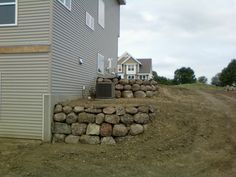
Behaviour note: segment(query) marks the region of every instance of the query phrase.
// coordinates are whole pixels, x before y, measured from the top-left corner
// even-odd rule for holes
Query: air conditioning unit
[[[96,85],[96,98],[99,99],[111,99],[115,98],[115,88],[114,83],[102,82],[98,82]]]

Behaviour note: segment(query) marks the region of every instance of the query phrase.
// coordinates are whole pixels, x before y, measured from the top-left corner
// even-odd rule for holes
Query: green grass
[[[224,90],[224,88],[222,87],[215,86],[206,84],[198,83],[195,83],[191,84],[183,84],[175,86],[176,87],[178,87],[190,89],[203,89],[218,90]]]

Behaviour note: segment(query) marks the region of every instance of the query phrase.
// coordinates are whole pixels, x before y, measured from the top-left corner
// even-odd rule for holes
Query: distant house
[[[94,86],[97,76],[106,74],[108,72],[115,72],[118,54],[118,40],[120,33],[120,6],[125,4],[126,0],[0,0],[0,137],[27,138],[33,139],[50,140],[51,122],[51,112],[56,102],[82,97],[84,90],[88,92],[89,88]]]
[[[137,59],[135,58],[127,52],[126,51],[123,55],[118,58],[117,67],[117,72],[120,77],[121,75],[121,78],[129,79],[135,79],[148,80],[152,79],[153,75],[152,74],[152,59]]]

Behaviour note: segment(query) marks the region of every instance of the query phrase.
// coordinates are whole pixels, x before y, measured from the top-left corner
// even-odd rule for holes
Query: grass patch
[[[222,87],[215,86],[206,84],[198,83],[195,83],[191,84],[183,84],[175,86],[175,87],[180,88],[195,89],[205,89],[210,90],[208,89],[213,90],[224,90],[224,88]]]

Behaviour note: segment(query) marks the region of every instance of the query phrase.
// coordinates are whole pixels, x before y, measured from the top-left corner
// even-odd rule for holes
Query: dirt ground
[[[161,87],[159,95],[151,103],[156,105],[158,109],[158,115],[145,134],[114,146],[89,145],[43,144],[37,141],[0,139],[0,177],[106,177],[194,177],[236,177],[236,93],[230,93],[219,90],[209,89],[189,89],[178,87]]]

